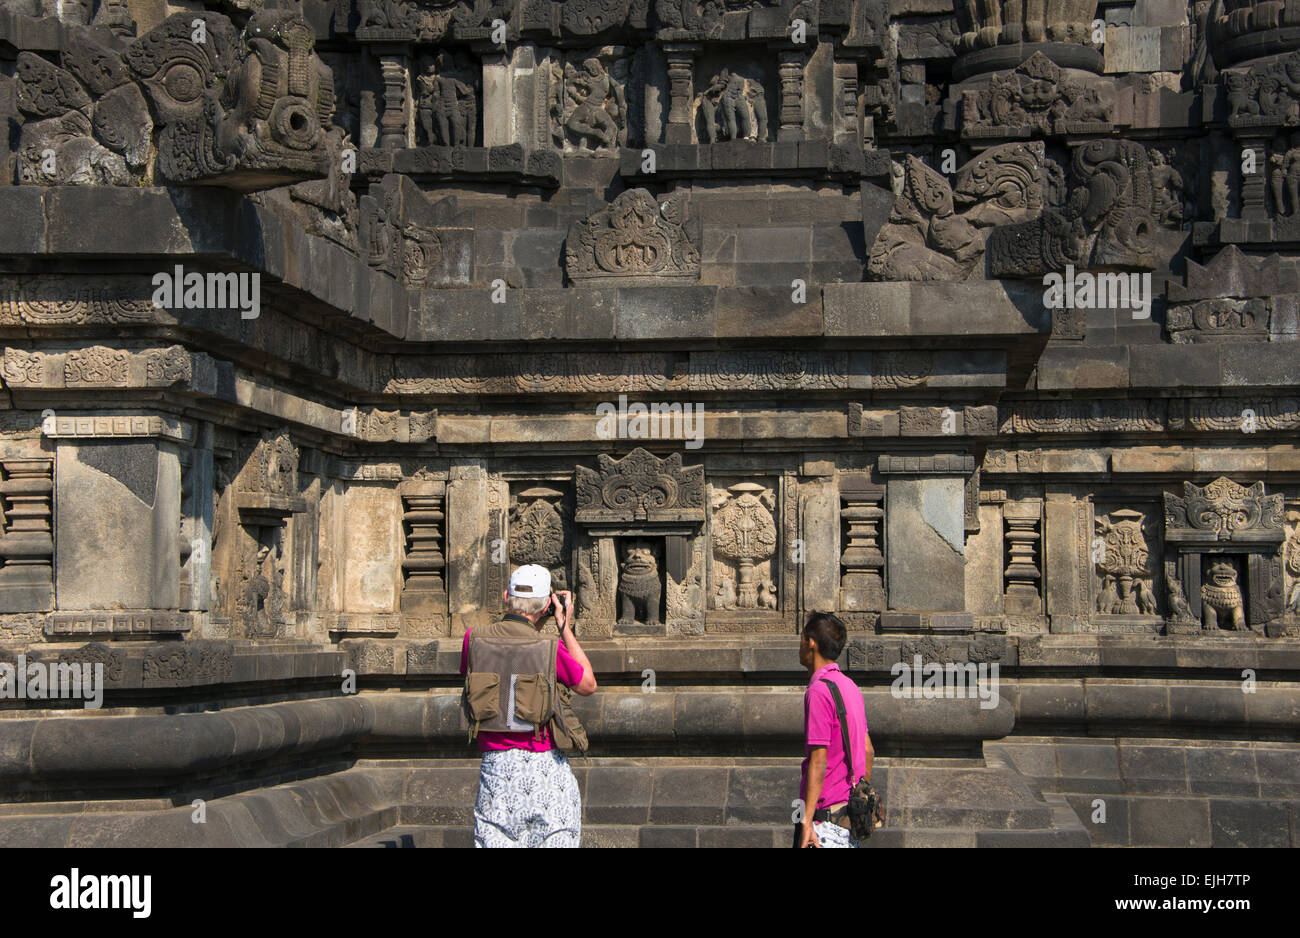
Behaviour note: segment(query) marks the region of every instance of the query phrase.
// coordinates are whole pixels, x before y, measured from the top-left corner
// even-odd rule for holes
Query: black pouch
[[[847,727],[846,712],[843,699],[837,686],[830,680],[822,678],[831,691],[840,725],[848,777],[851,787],[847,810],[850,823],[850,831],[855,840],[867,839],[874,830],[883,827],[885,814],[883,800],[874,790],[865,777],[860,778],[854,784],[852,751]]]

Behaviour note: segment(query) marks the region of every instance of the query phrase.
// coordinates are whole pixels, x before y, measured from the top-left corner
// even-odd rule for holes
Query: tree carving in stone
[[[724,68],[714,76],[698,97],[697,104],[703,123],[702,142],[716,143],[726,140],[768,140],[767,105],[764,89],[758,81],[730,71]]]
[[[564,494],[557,490],[539,486],[521,492],[511,510],[509,530],[509,556],[514,565],[537,564],[545,567],[551,572],[555,589],[567,589],[567,577],[565,567],[567,559],[567,540],[565,523],[557,507]]]
[[[566,269],[570,278],[576,280],[647,278],[656,283],[671,279],[692,280],[698,279],[701,255],[685,230],[687,204],[684,195],[675,195],[658,202],[645,188],[622,192],[610,206],[571,226],[565,244]]]
[[[715,557],[735,573],[736,607],[742,609],[760,609],[760,590],[770,577],[756,577],[756,568],[770,560],[776,552],[777,531],[772,512],[775,506],[775,496],[769,489],[754,483],[739,483],[716,493],[711,535]]]
[[[1150,552],[1144,536],[1144,514],[1131,510],[1118,510],[1097,518],[1097,531],[1103,542],[1105,553],[1097,565],[1103,577],[1103,586],[1098,599],[1097,610],[1102,615],[1157,615],[1156,602],[1152,582],[1153,574],[1150,563]]]

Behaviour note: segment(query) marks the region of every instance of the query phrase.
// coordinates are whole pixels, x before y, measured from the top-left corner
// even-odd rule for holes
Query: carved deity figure
[[[1300,613],[1300,527],[1299,525],[1286,542],[1286,571],[1293,579],[1294,583],[1286,604],[1286,610],[1295,613]]]
[[[617,82],[599,58],[589,56],[578,69],[568,62],[564,68],[565,101],[563,126],[576,139],[579,150],[596,150],[613,148],[625,142],[626,102],[622,84]]]
[[[1177,577],[1169,576],[1166,581],[1166,588],[1168,605],[1174,619],[1182,621],[1195,621],[1185,595],[1183,585]]]
[[[724,68],[714,76],[699,98],[700,111],[704,121],[706,137],[711,144],[725,140],[747,139],[763,141],[767,139],[767,109],[765,93],[759,83]]]
[[[1168,228],[1179,228],[1184,218],[1183,205],[1184,182],[1181,176],[1168,161],[1164,153],[1157,149],[1153,148],[1149,151],[1153,201],[1152,210],[1160,226]]]
[[[656,626],[659,622],[659,608],[662,588],[657,564],[653,549],[649,542],[635,538],[628,544],[623,562],[620,566],[618,583],[619,619],[621,623],[637,623]]]
[[[1219,628],[1222,621],[1229,623],[1226,627],[1236,630],[1247,629],[1245,618],[1243,600],[1237,577],[1237,570],[1233,564],[1223,559],[1211,564],[1208,580],[1202,585],[1201,594],[1203,627],[1208,630]]]
[[[1282,152],[1272,154],[1269,159],[1270,165],[1269,180],[1275,214],[1280,216],[1295,215],[1300,208],[1300,135],[1293,135],[1290,148]]]
[[[477,98],[472,83],[461,79],[469,76],[458,70],[450,56],[445,51],[429,64],[424,74],[418,77],[420,88],[417,104],[418,117],[427,142],[432,145],[463,147],[473,146],[476,138],[477,122]]]

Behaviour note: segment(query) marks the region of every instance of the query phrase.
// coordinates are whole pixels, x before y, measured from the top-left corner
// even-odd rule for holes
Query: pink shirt
[[[482,731],[477,736],[480,751],[495,751],[515,748],[536,752],[544,752],[553,748],[548,727],[542,727],[539,739],[535,739],[533,732],[502,732]],[[562,639],[557,643],[556,668],[557,681],[573,688],[580,683],[585,673],[584,667],[569,653]],[[460,673],[464,675],[467,669],[469,643],[471,630],[467,630],[463,640]]]
[[[809,755],[814,747],[825,746],[827,750],[827,766],[821,794],[815,808],[823,808],[848,801],[851,789],[845,766],[842,735],[833,697],[823,678],[834,681],[844,701],[853,757],[853,781],[866,774],[866,740],[868,731],[862,694],[856,685],[832,662],[815,671],[804,697],[806,753],[801,770],[801,794],[806,796]]]

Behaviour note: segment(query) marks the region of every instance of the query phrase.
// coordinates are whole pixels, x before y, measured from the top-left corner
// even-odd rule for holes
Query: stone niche
[[[1156,530],[1156,506],[1151,504],[1098,502],[1094,512],[1094,532],[1089,551],[1091,566],[1090,602],[1094,629],[1101,632],[1130,632],[1159,634],[1163,621],[1158,598],[1164,585],[1159,559],[1160,543]]]
[[[575,479],[575,524],[577,531],[577,598],[579,618],[585,633],[598,636],[633,635],[696,634],[703,632],[706,578],[702,535],[706,514],[706,486],[703,466],[684,467],[680,452],[661,459],[640,447],[620,459],[601,453],[595,470],[578,466]]]
[[[1285,634],[1284,605],[1283,548],[1286,537],[1282,495],[1265,495],[1263,481],[1244,487],[1222,476],[1203,487],[1186,481],[1183,496],[1165,493],[1165,571],[1168,600],[1168,632],[1213,634],[1263,632],[1271,636]]]

